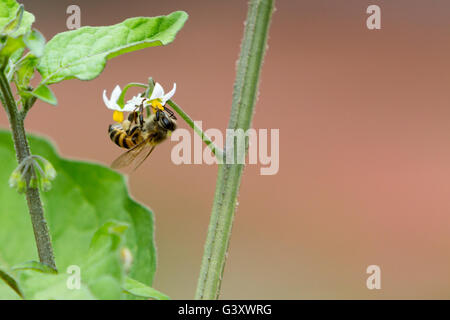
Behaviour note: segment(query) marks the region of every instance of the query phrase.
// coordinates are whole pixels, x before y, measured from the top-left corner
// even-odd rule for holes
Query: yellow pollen
[[[113,120],[120,123],[121,122],[124,120],[124,116],[123,112],[119,111],[115,110],[117,111],[114,111],[113,116]]]
[[[155,99],[150,102],[153,110],[156,114],[157,109],[162,110],[160,111],[164,111],[164,108],[161,103],[158,99]]]

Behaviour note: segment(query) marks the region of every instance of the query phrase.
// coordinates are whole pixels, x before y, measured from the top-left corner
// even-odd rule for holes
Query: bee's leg
[[[142,103],[139,108],[139,123],[141,127],[141,129],[144,125],[144,117],[143,114],[144,114],[143,110],[144,112],[143,107],[143,103]]]
[[[124,120],[121,124],[121,125],[123,129],[127,134],[128,136],[128,133],[132,125],[131,121],[129,120]]]
[[[128,120],[129,120],[131,124],[136,123],[137,123],[137,120],[138,116],[136,111],[131,112],[128,116]]]
[[[127,134],[128,135],[130,135],[130,131],[132,128],[134,123],[137,123],[137,119],[138,117],[137,112],[132,112],[128,115],[128,119],[122,122],[122,127]]]
[[[131,127],[133,122],[133,116],[131,112],[128,116],[127,120],[124,120],[121,124],[122,128],[127,134]]]

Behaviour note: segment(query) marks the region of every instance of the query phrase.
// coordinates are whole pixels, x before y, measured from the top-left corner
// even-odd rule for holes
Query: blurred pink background
[[[336,299],[450,298],[450,17],[450,3],[442,1],[312,1],[280,0],[276,3],[253,128],[280,128],[280,170],[276,176],[259,176],[259,166],[247,166],[244,172],[228,259],[224,275],[221,299]],[[246,1],[107,1],[25,0],[25,8],[36,15],[36,26],[48,39],[66,29],[66,7],[72,3],[81,6],[81,25],[105,25],[117,23],[131,16],[156,16],[183,9],[191,16],[173,43],[165,47],[152,48],[111,59],[102,75],[90,82],[71,80],[52,86],[60,102],[57,108],[38,101],[25,123],[28,131],[51,137],[63,156],[108,164],[122,151],[109,141],[107,128],[112,119],[101,98],[104,88],[110,92],[116,84],[145,81],[150,75],[168,89],[176,81],[178,88],[174,99],[196,120],[203,120],[203,127],[225,129],[228,121],[235,70],[247,7]],[[195,290],[214,192],[217,167],[205,165],[173,165],[170,160],[171,142],[165,142],[129,180],[131,195],[154,210],[159,262],[154,286],[174,298],[193,298]],[[382,8],[382,30],[370,32],[366,27],[366,7],[375,3]],[[373,263],[381,267],[381,290],[368,290],[366,268]],[[1,112],[0,126],[7,127],[6,115]]]

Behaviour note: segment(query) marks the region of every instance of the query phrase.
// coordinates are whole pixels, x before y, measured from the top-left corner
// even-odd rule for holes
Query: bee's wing
[[[126,152],[121,155],[112,162],[111,167],[115,169],[125,167],[129,165],[136,159],[141,155],[144,156],[144,161],[148,157],[149,153],[153,150],[154,146],[151,144],[150,139],[146,139]],[[143,162],[140,160],[139,165]]]
[[[135,161],[137,164],[133,170],[134,171],[145,161],[154,149],[155,147],[155,145],[151,145],[150,143],[147,144],[153,146],[149,149],[150,148],[145,148],[145,151],[141,151],[139,155],[137,156]],[[147,150],[149,151],[146,151]],[[144,155],[146,156],[143,156]]]

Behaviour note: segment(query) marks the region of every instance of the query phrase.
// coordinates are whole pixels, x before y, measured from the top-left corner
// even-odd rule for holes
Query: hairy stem
[[[227,156],[227,163],[219,165],[219,169],[213,206],[208,231],[195,299],[218,299],[229,244],[237,197],[244,165],[235,163],[229,165]],[[273,7],[274,0],[250,0],[249,7],[241,48],[233,94],[232,108],[228,128],[236,130],[241,129],[247,131],[251,125],[257,95],[260,72],[267,43],[267,38]],[[232,145],[235,151],[238,147],[235,141],[229,141],[227,136],[227,146]],[[248,142],[246,142],[245,151],[248,147]]]
[[[20,113],[23,119],[25,118],[28,112],[34,104],[35,103],[37,99],[35,96],[32,96],[30,97],[24,101],[23,106],[23,108],[21,112]]]
[[[7,80],[3,70],[0,70],[0,86],[2,101],[7,113],[12,133],[17,159],[19,164],[25,159],[30,156],[30,151],[24,127],[24,115],[30,108],[35,99],[30,100],[25,107],[23,115],[18,109],[16,102],[12,93],[10,85]],[[35,188],[27,187],[26,192],[26,198],[30,214],[40,261],[56,270],[56,268],[52,246],[49,232],[45,218],[42,203],[40,197],[39,189]],[[29,181],[35,170],[31,170],[26,173],[25,179]]]

